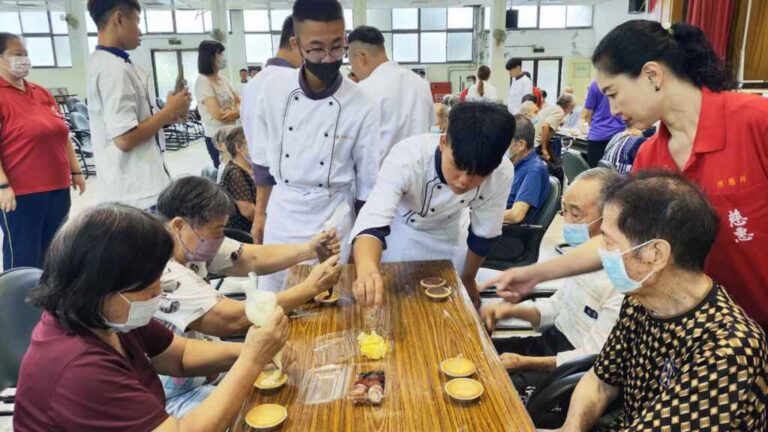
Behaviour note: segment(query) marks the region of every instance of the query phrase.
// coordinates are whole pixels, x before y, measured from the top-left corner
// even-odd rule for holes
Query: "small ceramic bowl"
[[[286,408],[281,405],[275,404],[262,404],[253,408],[246,414],[245,421],[250,427],[258,431],[266,431],[274,429],[283,423],[286,419],[288,414]]]
[[[467,402],[476,400],[484,393],[484,387],[479,381],[469,378],[457,378],[447,382],[445,386],[445,390],[448,395],[455,400],[461,402]]]
[[[472,376],[476,371],[476,366],[471,360],[461,357],[455,357],[444,360],[440,364],[440,370],[446,375],[452,378],[460,378]]]
[[[450,297],[453,291],[451,287],[445,286],[440,287],[433,287],[429,288],[424,291],[426,295],[432,299],[437,300],[442,300],[446,299]]]

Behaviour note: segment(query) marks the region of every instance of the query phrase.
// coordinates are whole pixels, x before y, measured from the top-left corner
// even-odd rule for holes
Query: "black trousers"
[[[556,327],[552,326],[540,336],[520,337],[512,337],[492,340],[499,353],[514,353],[525,356],[537,357],[554,356],[560,352],[573,350],[574,346],[567,339]],[[510,371],[509,375],[519,394],[524,404],[548,375],[548,371]]]
[[[220,164],[220,157],[219,152],[215,145],[212,138],[206,136],[205,139],[206,148],[213,163],[214,167],[218,169]]]
[[[606,140],[588,140],[587,157],[587,162],[591,169],[592,168],[596,167],[598,163],[604,155],[606,147],[610,140],[610,139]]]

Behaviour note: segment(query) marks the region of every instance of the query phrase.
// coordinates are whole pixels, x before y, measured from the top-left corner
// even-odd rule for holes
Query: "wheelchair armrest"
[[[504,224],[502,227],[502,236],[506,234],[515,234],[519,233],[522,234],[526,234],[535,231],[544,231],[544,227],[540,225],[526,224]]]
[[[521,299],[520,302],[528,300],[532,300],[540,298],[546,298],[550,297],[555,294],[556,290],[549,288],[536,288]]]
[[[531,397],[532,400],[545,390],[549,386],[557,382],[570,375],[586,373],[594,364],[598,356],[597,354],[592,354],[581,357],[565,363],[557,367],[542,381],[537,390]]]
[[[526,408],[534,424],[538,428],[560,428],[566,416],[571,397],[578,383],[585,373],[585,371],[567,376],[551,384],[530,398]]]

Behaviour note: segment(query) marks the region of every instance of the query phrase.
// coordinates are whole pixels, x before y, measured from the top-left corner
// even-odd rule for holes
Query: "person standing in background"
[[[588,141],[587,162],[590,167],[595,168],[602,157],[609,141],[617,134],[625,130],[626,126],[621,117],[612,115],[608,98],[603,93],[598,86],[597,82],[594,79],[589,86],[582,114],[582,118],[589,124]]]
[[[31,68],[27,50],[19,36],[9,33],[0,33],[0,131],[0,209],[3,213],[0,223],[3,233],[3,271],[16,267],[41,267],[44,255],[55,233],[66,217],[70,208],[70,186],[79,189],[81,196],[85,189],[85,182],[69,136],[69,131],[57,104],[49,92],[41,87],[25,80]]]
[[[215,167],[219,169],[219,152],[213,142],[213,138],[219,128],[225,125],[235,125],[240,116],[239,110],[240,98],[227,79],[218,73],[226,67],[225,47],[217,41],[207,40],[201,42],[198,49],[198,69],[199,75],[195,83],[195,95],[198,102],[198,108],[204,128],[206,147]]]
[[[466,79],[465,88],[460,92],[459,97],[459,101],[463,103],[466,99],[469,89],[476,84],[476,78],[474,75],[470,75],[466,77]]]
[[[246,68],[243,68],[239,70],[239,74],[240,80],[238,87],[238,94],[242,97],[244,89],[249,80],[248,79],[248,72]]]
[[[263,72],[256,78],[251,80],[244,90],[242,97],[240,112],[243,128],[249,148],[252,161],[263,160],[265,156],[257,152],[263,152],[265,147],[257,144],[263,137],[264,131],[259,129],[257,112],[260,108],[259,99],[271,81],[288,70],[300,67],[302,63],[302,56],[291,47],[291,40],[294,36],[294,27],[293,18],[290,14],[283,22],[278,52],[275,57],[267,60]],[[257,191],[256,208],[251,231],[255,244],[262,244],[266,219],[266,207],[272,188],[276,182],[270,173],[268,167],[257,163],[253,163],[253,169],[254,179]]]
[[[530,78],[523,73],[522,68],[522,60],[519,58],[510,58],[506,64],[506,68],[512,80],[509,90],[507,105],[509,112],[514,115],[518,112],[524,96],[533,92],[533,84]]]
[[[470,88],[465,99],[468,102],[496,102],[498,99],[496,87],[488,82],[491,74],[491,71],[489,67],[485,65],[481,65],[477,71],[477,75],[479,82],[471,87]]]
[[[360,80],[360,89],[380,108],[381,122],[381,135],[383,150],[382,158],[386,156],[392,146],[406,138],[428,132],[435,116],[431,91],[428,83],[410,70],[401,67],[395,62],[388,59],[384,43],[384,36],[378,29],[368,26],[360,26],[348,35],[350,65]]]
[[[151,76],[133,65],[127,52],[140,46],[141,32],[139,28],[141,7],[137,0],[89,0],[87,7],[91,17],[98,27],[98,45],[90,57],[88,73],[88,93],[89,113],[95,162],[99,170],[97,181],[99,185],[99,194],[102,201],[117,201],[154,212],[158,195],[170,182],[170,175],[164,163],[165,142],[162,127],[183,116],[188,112],[191,100],[190,94],[186,88],[168,96],[164,109],[158,109],[152,101]]]

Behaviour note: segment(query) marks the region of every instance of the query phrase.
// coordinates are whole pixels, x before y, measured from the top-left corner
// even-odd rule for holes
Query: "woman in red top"
[[[3,269],[25,266],[40,267],[44,253],[54,234],[68,213],[70,206],[69,187],[79,188],[81,195],[85,189],[85,182],[69,137],[69,131],[55,101],[47,90],[25,80],[31,67],[25,46],[18,36],[8,33],[0,33],[0,129],[0,208],[2,215],[0,222],[4,236],[3,241]]]
[[[595,50],[592,59],[597,71],[597,84],[610,101],[612,114],[620,115],[630,127],[645,129],[660,120],[659,132],[641,146],[632,171],[660,168],[678,172],[701,187],[720,217],[718,237],[706,261],[705,272],[721,284],[739,305],[764,328],[768,328],[768,99],[727,91],[734,88],[734,82],[700,29],[681,23],[665,27],[654,21],[634,20],[620,25],[607,34]],[[532,266],[510,270],[485,285],[499,284],[502,295],[511,300],[517,300],[537,283],[600,268],[596,240],[586,243],[563,258]]]

